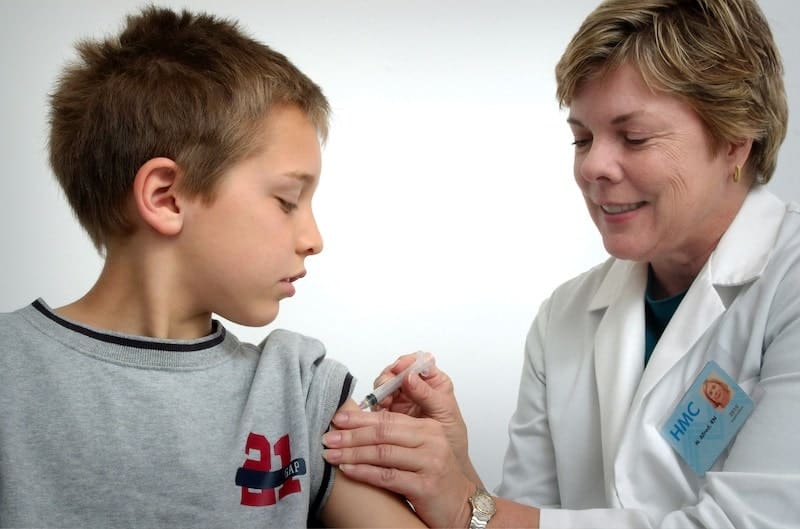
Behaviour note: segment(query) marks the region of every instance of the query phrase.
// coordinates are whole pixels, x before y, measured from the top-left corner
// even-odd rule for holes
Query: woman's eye
[[[590,139],[575,139],[572,143],[572,145],[576,147],[574,148],[579,148],[587,146],[591,141]]]
[[[283,199],[279,197],[277,197],[277,199],[281,207],[286,213],[290,213],[295,210],[296,210],[298,206],[297,204]]]
[[[626,137],[625,136],[625,141],[630,144],[633,145],[641,145],[645,144],[648,140],[648,138]]]

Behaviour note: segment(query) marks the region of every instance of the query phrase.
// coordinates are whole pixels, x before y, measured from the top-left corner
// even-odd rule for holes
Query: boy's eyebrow
[[[316,176],[309,173],[304,172],[300,171],[291,171],[289,172],[283,173],[283,176],[286,176],[300,180],[304,183],[312,182],[312,181],[316,180]]]

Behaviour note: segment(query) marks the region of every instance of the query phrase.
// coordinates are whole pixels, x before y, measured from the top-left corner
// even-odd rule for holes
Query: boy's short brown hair
[[[212,201],[217,181],[228,167],[255,153],[257,134],[271,106],[283,103],[295,104],[308,114],[323,141],[327,135],[329,106],[320,88],[283,55],[244,34],[235,22],[203,13],[177,12],[151,6],[129,17],[120,35],[99,41],[85,40],[76,44],[80,59],[65,69],[51,97],[49,150],[51,166],[76,216],[99,250],[104,247],[109,236],[129,234],[132,228],[123,210],[136,172],[147,160],[161,156],[174,160],[186,174],[182,190]]]

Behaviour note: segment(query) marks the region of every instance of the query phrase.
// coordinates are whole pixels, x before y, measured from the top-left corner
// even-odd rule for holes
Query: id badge
[[[661,434],[694,471],[700,476],[704,476],[738,432],[752,411],[754,405],[752,400],[726,372],[713,361],[709,361],[661,428]]]

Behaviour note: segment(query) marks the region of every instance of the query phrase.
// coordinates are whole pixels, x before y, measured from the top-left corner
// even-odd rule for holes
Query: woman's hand
[[[439,422],[452,449],[467,475],[474,473],[468,455],[468,447],[467,430],[455,397],[453,383],[449,376],[434,364],[424,375],[410,375],[399,391],[383,400],[376,408],[415,417],[429,418]],[[384,369],[374,382],[374,388],[401,372],[415,361],[416,355],[412,353],[401,357],[392,365]]]
[[[455,399],[451,379],[443,372],[433,365],[424,376],[413,374],[406,379],[398,392],[381,403],[382,410],[370,413],[350,411],[337,413],[332,422],[338,430],[327,433],[322,440],[328,448],[324,453],[325,459],[353,479],[391,490],[406,497],[412,504],[420,517],[431,527],[467,527],[472,511],[467,500],[480,482],[468,456],[466,427]],[[376,386],[403,370],[414,361],[415,355],[402,356],[397,362],[383,371],[376,381]]]
[[[328,462],[339,466],[339,470],[352,479],[390,490],[406,497],[422,520],[430,527],[468,527],[471,511],[467,500],[477,487],[462,471],[441,424],[432,419],[412,417],[384,410],[379,412],[343,411],[336,414],[332,423],[338,430],[325,433],[322,441],[328,448],[322,454]]]

